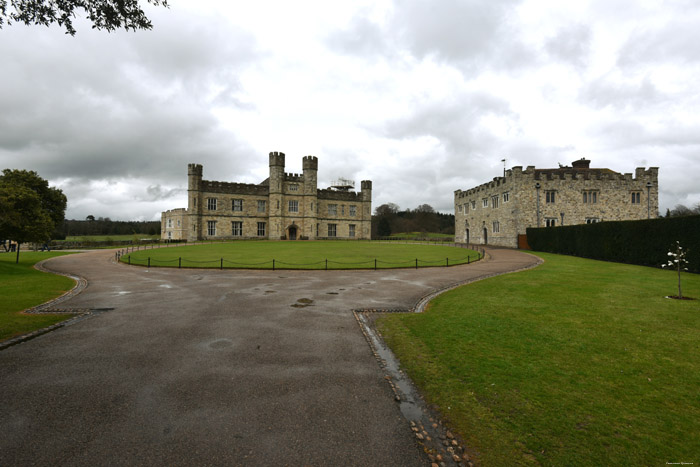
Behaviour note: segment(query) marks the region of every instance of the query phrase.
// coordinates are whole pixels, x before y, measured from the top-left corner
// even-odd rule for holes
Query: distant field
[[[0,253],[0,341],[46,327],[69,318],[65,315],[36,315],[22,314],[21,311],[43,303],[59,296],[74,287],[75,283],[72,279],[62,276],[41,272],[34,269],[33,265],[41,260],[66,254],[59,252],[20,252],[20,263],[15,265],[16,253]]]
[[[242,241],[238,242],[139,250],[122,257],[122,261],[140,265],[148,265],[149,257],[151,266],[216,268],[222,266],[226,268],[248,268],[269,269],[273,267],[281,269],[325,269],[327,264],[328,269],[371,269],[375,267],[375,258],[377,268],[390,268],[415,267],[417,261],[418,267],[454,265],[477,260],[477,253],[471,250],[440,245],[398,244],[383,242],[337,241],[300,241],[292,242],[270,241]]]
[[[65,242],[98,242],[121,241],[128,241],[132,240],[136,241],[140,241],[144,239],[152,240],[156,240],[161,237],[158,235],[134,234],[128,235],[98,235],[76,236],[67,236]]]
[[[376,325],[428,402],[436,405],[470,448],[477,452],[480,465],[538,465],[557,466],[660,465],[684,462],[700,464],[700,301],[682,301],[663,298],[677,293],[676,274],[672,271],[539,253],[546,263],[533,270],[488,279],[447,292],[431,302],[423,314],[392,314],[379,318]],[[700,299],[700,274],[683,274],[684,294]]]

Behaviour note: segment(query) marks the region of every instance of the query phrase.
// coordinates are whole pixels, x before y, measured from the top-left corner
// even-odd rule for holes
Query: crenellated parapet
[[[269,192],[269,187],[264,185],[229,182],[214,181],[202,180],[202,190],[209,193],[226,194],[236,195],[237,194],[260,195],[267,195]]]

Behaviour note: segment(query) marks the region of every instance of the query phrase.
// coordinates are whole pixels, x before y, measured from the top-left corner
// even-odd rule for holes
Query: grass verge
[[[294,242],[266,241],[239,241],[235,242],[139,250],[122,257],[122,261],[132,264],[148,265],[150,257],[150,266],[219,268],[223,264],[223,268],[243,268],[272,269],[274,259],[275,269],[325,269],[327,264],[327,269],[373,269],[376,265],[378,269],[386,268],[415,267],[417,261],[418,267],[455,265],[477,260],[477,253],[472,250],[441,245],[411,244],[395,244],[384,242],[340,241],[298,241]]]
[[[377,320],[379,330],[430,403],[435,404],[468,446],[476,451],[481,465],[665,465],[669,462],[700,462],[700,301],[669,300],[663,297],[674,293],[677,282],[673,272],[649,268],[538,253],[546,262],[534,270],[488,279],[447,292],[433,301],[425,313],[418,315],[388,315]],[[682,280],[689,296],[700,298],[700,276],[685,274]]]
[[[45,314],[22,314],[23,310],[42,304],[61,295],[74,287],[75,281],[67,277],[42,272],[34,269],[33,265],[44,259],[67,254],[59,252],[24,252],[20,253],[20,263],[15,265],[16,253],[0,253],[0,341],[28,333],[51,325],[67,319],[72,316]]]

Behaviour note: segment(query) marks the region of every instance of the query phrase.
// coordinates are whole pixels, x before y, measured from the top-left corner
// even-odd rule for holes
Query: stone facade
[[[562,167],[554,169],[538,169],[529,165],[524,171],[520,165],[507,170],[504,177],[496,177],[490,182],[468,190],[455,190],[454,195],[455,219],[455,239],[459,242],[477,244],[490,244],[511,247],[518,247],[518,235],[524,235],[528,227],[557,226],[610,221],[654,218],[658,216],[658,168],[637,168],[634,175],[630,173],[623,174],[607,169],[590,168],[590,161],[582,159],[572,163],[572,167]]]
[[[347,187],[340,189],[317,189],[318,158],[311,156],[303,157],[303,174],[285,173],[285,153],[271,152],[269,156],[269,178],[259,184],[234,183],[204,180],[202,164],[188,164],[188,208],[171,210],[162,213],[162,240],[240,239],[245,238],[272,239],[321,239],[330,238],[369,239],[371,235],[371,201],[372,181],[361,181],[361,190],[358,194]]]

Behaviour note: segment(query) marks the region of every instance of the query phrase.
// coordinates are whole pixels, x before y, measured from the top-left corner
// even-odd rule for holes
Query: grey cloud
[[[557,59],[570,64],[580,69],[585,68],[590,53],[590,49],[592,34],[588,26],[581,24],[573,24],[561,29],[555,36],[548,39],[545,44],[545,49],[549,55]]]
[[[180,197],[187,191],[186,188],[170,188],[164,187],[159,184],[155,185],[151,185],[146,188],[146,195],[144,198],[145,201],[153,201],[168,200],[173,198],[177,196]]]
[[[667,62],[688,63],[695,63],[700,62],[700,45],[697,19],[691,15],[687,18],[666,23],[662,27],[652,30],[639,30],[632,34],[621,48],[618,57],[618,65],[624,68],[633,67],[639,64]]]
[[[579,98],[582,102],[590,104],[597,108],[604,108],[609,106],[618,109],[643,109],[666,101],[668,98],[659,91],[647,75],[641,82],[633,84],[626,84],[616,83],[604,77],[599,78],[591,82],[581,89],[579,94]]]
[[[536,60],[536,53],[519,41],[517,29],[510,21],[509,11],[519,4],[520,0],[496,0],[489,2],[446,0],[438,2],[427,2],[419,0],[396,0],[393,12],[385,24],[376,24],[361,16],[355,17],[348,29],[334,33],[327,41],[328,46],[342,53],[373,56],[379,53],[388,57],[398,57],[403,50],[420,59],[431,57],[454,65],[468,72],[476,71],[476,67],[490,66],[500,68],[508,68],[524,66]]]

